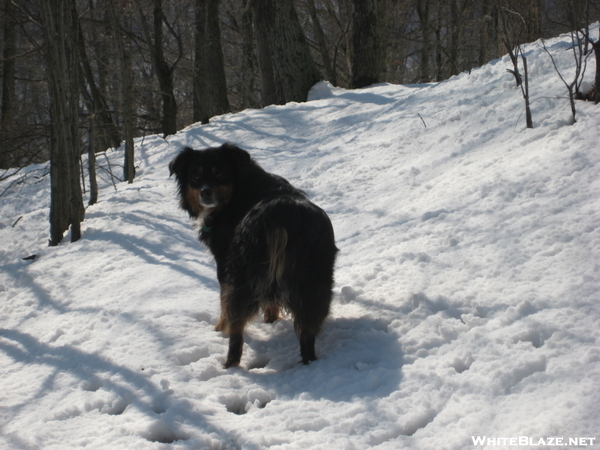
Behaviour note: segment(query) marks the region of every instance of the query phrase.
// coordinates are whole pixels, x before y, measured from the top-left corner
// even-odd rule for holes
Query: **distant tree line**
[[[50,242],[59,243],[65,230],[83,217],[81,188],[74,187],[81,178],[80,155],[88,152],[91,202],[95,201],[95,154],[126,143],[121,179],[131,182],[135,175],[133,139],[138,136],[158,133],[167,136],[194,122],[206,123],[215,115],[293,101],[304,101],[312,84],[324,79],[339,87],[358,88],[379,82],[412,83],[439,81],[484,64],[526,42],[581,28],[600,18],[600,0],[161,0],[0,0],[0,169],[25,166],[33,162],[52,161],[53,190],[64,191],[56,207],[61,217]],[[600,53],[599,43],[590,41],[591,48]],[[59,183],[68,183],[70,188],[60,188]]]

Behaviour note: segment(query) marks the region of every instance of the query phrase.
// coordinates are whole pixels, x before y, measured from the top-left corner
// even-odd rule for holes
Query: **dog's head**
[[[178,183],[181,207],[193,217],[203,217],[216,210],[222,209],[230,202],[234,192],[237,177],[241,170],[247,165],[251,163],[250,155],[244,150],[230,144],[225,144],[220,147],[198,151],[187,147],[169,164],[170,174],[175,174]]]

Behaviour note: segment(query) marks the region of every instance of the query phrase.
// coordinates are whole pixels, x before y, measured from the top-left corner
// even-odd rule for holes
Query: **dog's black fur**
[[[217,275],[221,289],[221,316],[216,328],[229,334],[230,338],[226,367],[237,366],[240,362],[243,344],[243,333],[247,321],[262,309],[266,323],[278,320],[280,306],[291,313],[300,345],[302,362],[306,364],[315,359],[315,338],[329,312],[332,293],[334,265],[337,250],[332,225],[326,213],[308,200],[303,192],[295,188],[283,178],[266,172],[251,158],[248,152],[230,144],[199,151],[186,147],[169,165],[171,174],[175,174],[178,182],[180,205],[192,217],[200,221],[200,240],[208,246],[216,259]]]

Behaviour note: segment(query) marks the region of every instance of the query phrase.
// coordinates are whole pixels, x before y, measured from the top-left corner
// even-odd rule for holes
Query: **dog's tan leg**
[[[241,320],[237,320],[229,324],[229,331],[230,335],[229,340],[229,348],[225,368],[235,367],[239,365],[241,359],[243,348],[243,334],[246,323],[245,319]]]
[[[222,311],[218,322],[215,327],[215,330],[218,331],[222,332],[226,332],[227,326],[227,320]]]
[[[228,301],[229,289],[228,285],[224,284],[220,284],[220,305],[221,309],[220,316],[219,320],[215,328],[216,331],[221,331],[227,333],[228,329],[227,308]]]
[[[317,359],[315,349],[315,338],[318,333],[318,328],[315,328],[314,324],[303,324],[295,317],[294,325],[295,331],[300,343],[301,355],[302,361],[305,365]]]
[[[278,320],[279,320],[279,311],[280,309],[279,304],[276,303],[264,308],[263,312],[264,314],[264,322],[267,323],[272,323]]]

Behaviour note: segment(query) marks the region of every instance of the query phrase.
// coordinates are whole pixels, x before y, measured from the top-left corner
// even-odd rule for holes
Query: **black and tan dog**
[[[198,151],[186,147],[170,164],[170,173],[176,175],[179,189],[180,206],[200,223],[199,237],[210,249],[216,259],[217,275],[221,289],[221,316],[216,328],[230,335],[226,367],[237,366],[240,362],[243,345],[243,334],[246,323],[262,309],[266,323],[278,320],[280,307],[292,313],[296,333],[300,343],[301,357],[304,364],[316,359],[315,338],[329,312],[332,293],[334,264],[337,251],[332,225],[326,213],[308,200],[303,192],[295,188],[283,178],[266,172],[250,156],[248,152],[230,144],[219,147]]]

